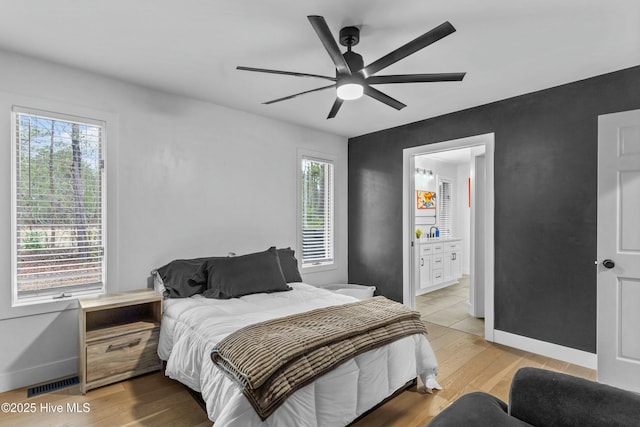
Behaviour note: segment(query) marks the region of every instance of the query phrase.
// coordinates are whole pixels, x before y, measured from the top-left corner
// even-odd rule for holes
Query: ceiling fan
[[[335,117],[344,101],[360,98],[363,94],[367,95],[398,110],[407,106],[403,103],[372,87],[378,84],[461,81],[467,73],[438,73],[426,74],[382,75],[378,76],[374,74],[456,31],[454,27],[448,21],[431,30],[382,57],[365,67],[362,56],[352,51],[352,47],[358,44],[360,36],[359,28],[352,26],[345,27],[340,30],[339,37],[340,44],[347,47],[347,51],[342,54],[331,33],[325,20],[322,16],[307,16],[310,22],[335,65],[336,71],[335,77],[304,73],[250,67],[238,66],[237,70],[317,78],[332,81],[333,84],[313,89],[265,102],[263,104],[270,104],[294,98],[298,96],[335,87],[337,96],[327,118],[328,119]]]

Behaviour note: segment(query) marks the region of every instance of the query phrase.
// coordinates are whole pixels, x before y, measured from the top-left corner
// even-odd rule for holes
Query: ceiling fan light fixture
[[[364,90],[363,86],[361,84],[352,82],[347,82],[338,86],[337,87],[337,95],[340,99],[345,100],[354,100],[359,98],[363,96]]]

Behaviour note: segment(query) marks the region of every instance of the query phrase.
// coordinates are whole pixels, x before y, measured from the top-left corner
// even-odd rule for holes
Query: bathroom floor
[[[469,288],[469,275],[464,275],[457,284],[428,293],[416,296],[416,308],[421,314],[422,320],[480,336],[484,336],[484,320],[473,317],[468,312]]]

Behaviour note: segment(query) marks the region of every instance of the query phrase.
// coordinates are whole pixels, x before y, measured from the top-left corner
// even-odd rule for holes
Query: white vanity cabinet
[[[446,282],[452,281],[457,282],[461,275],[461,266],[460,262],[462,245],[460,240],[456,241],[445,242],[443,250],[443,281]]]
[[[421,294],[457,283],[458,280],[461,276],[461,266],[460,262],[461,258],[462,243],[461,239],[424,239],[419,242],[419,279],[416,288],[416,294]]]
[[[432,270],[433,259],[431,255],[432,253],[432,245],[419,245],[420,254],[419,259],[419,280],[417,292],[418,291],[429,288],[432,284]]]
[[[444,263],[443,252],[443,242],[431,243],[432,249],[433,266],[432,273],[432,286],[438,287],[444,283],[443,275],[443,267]]]

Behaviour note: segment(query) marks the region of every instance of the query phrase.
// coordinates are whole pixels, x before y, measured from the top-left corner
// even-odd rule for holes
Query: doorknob
[[[615,262],[610,259],[605,259],[602,263],[602,264],[605,268],[610,269],[614,267],[615,267]]]

